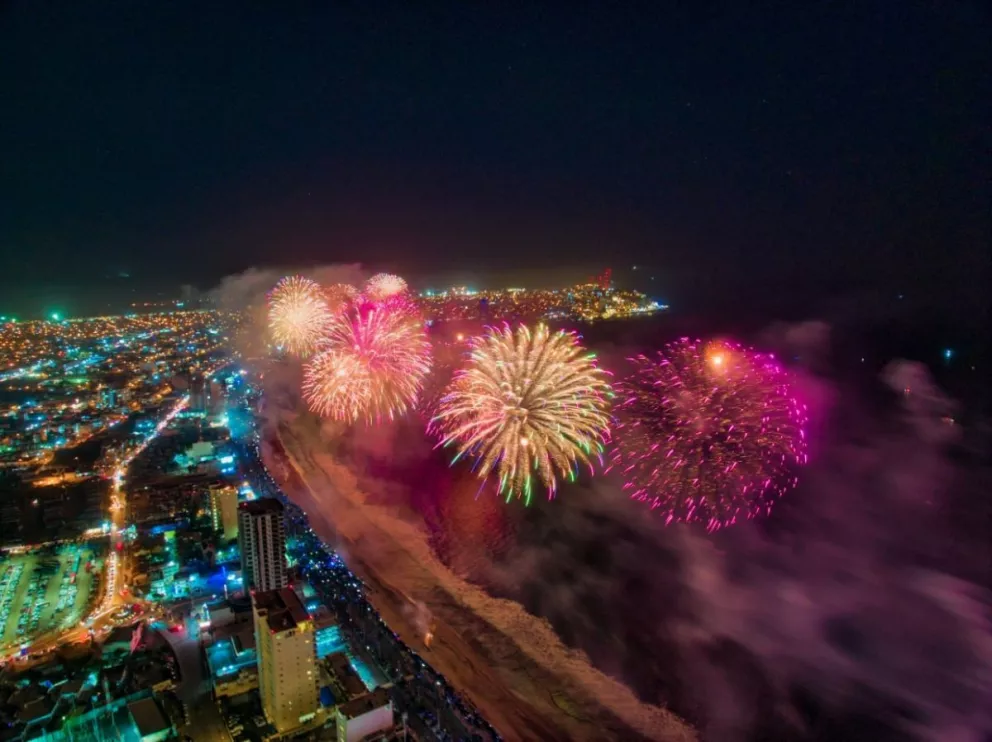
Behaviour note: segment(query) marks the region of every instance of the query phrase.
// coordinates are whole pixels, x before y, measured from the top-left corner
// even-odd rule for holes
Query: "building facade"
[[[209,490],[210,496],[210,506],[214,532],[221,534],[225,541],[230,541],[238,537],[239,527],[238,492],[236,487],[229,485],[212,485]]]
[[[313,721],[319,707],[318,676],[316,665],[316,648],[313,622],[294,591],[288,587],[279,590],[261,591],[253,593],[253,603],[258,659],[258,682],[263,711],[267,720],[282,734]]]
[[[188,378],[189,390],[189,395],[188,412],[193,413],[206,413],[208,409],[208,391],[207,382],[202,373],[191,368]]]
[[[271,498],[242,502],[238,507],[238,541],[241,554],[242,570],[245,589],[253,591],[266,591],[283,589],[287,584],[287,570],[285,556],[285,512],[281,501]]]

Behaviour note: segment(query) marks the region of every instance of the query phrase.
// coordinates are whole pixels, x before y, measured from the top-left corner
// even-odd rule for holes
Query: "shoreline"
[[[340,494],[344,490],[356,490],[353,476],[324,453],[315,453],[291,426],[280,426],[277,436],[285,461],[300,482],[285,482],[286,495],[305,510],[319,536],[339,549],[348,566],[370,587],[367,597],[390,627],[463,693],[507,740],[593,739],[632,742],[639,740],[689,740],[698,738],[693,729],[666,710],[639,702],[625,686],[591,668],[583,655],[562,646],[548,623],[525,612],[517,603],[485,596],[481,590],[453,577],[442,581],[430,567],[435,560],[418,529],[375,506],[364,507],[360,492],[354,499]],[[434,618],[434,642],[426,649],[413,606],[426,605]],[[540,661],[521,641],[528,638],[539,646],[542,654],[562,655],[554,663]],[[619,711],[600,701],[600,693],[607,693]],[[499,627],[485,615],[495,612],[504,619]]]

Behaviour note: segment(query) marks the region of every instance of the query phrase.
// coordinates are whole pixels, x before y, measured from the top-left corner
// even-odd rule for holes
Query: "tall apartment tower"
[[[287,585],[287,571],[285,557],[285,516],[283,504],[275,498],[265,498],[257,500],[242,502],[238,507],[238,539],[241,556],[244,585],[247,590],[256,591],[280,590]]]
[[[207,383],[202,373],[194,369],[191,369],[188,377],[189,391],[189,401],[187,409],[190,413],[205,413],[208,409],[208,404]]]
[[[226,399],[226,390],[224,385],[216,379],[212,379],[207,387],[208,395],[209,410],[212,415],[220,415],[224,410]]]
[[[259,688],[263,711],[266,718],[281,734],[297,728],[315,718],[318,708],[318,685],[319,675],[316,665],[316,642],[313,622],[295,592],[290,587],[277,590],[255,592],[252,597],[256,636]]]
[[[218,484],[209,486],[211,516],[214,532],[221,534],[224,541],[230,541],[237,537],[239,529],[238,494],[237,488],[228,484]]]

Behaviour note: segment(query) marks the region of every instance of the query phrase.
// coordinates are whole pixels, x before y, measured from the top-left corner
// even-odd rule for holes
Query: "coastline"
[[[493,598],[449,573],[434,558],[417,527],[376,506],[365,506],[352,474],[326,454],[321,453],[291,425],[283,425],[277,433],[285,465],[291,467],[298,481],[282,483],[286,494],[306,511],[317,534],[340,550],[349,567],[368,584],[368,598],[391,627],[467,697],[507,740],[593,739],[632,742],[642,739],[669,741],[697,739],[695,731],[669,711],[640,702],[626,686],[592,668],[583,654],[564,647],[549,624],[511,601]],[[434,642],[426,649],[413,606],[426,605],[434,619]]]

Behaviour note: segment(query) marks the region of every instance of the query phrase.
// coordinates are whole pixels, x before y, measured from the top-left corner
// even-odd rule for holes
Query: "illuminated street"
[[[0,636],[0,655],[40,656],[64,642],[77,643],[102,636],[116,621],[113,614],[136,600],[125,591],[128,516],[126,473],[132,462],[189,407],[190,393],[175,390],[175,384],[188,385],[189,370],[218,355],[225,321],[215,314],[194,312],[74,321],[13,323],[0,326],[0,338],[12,364],[26,364],[23,371],[4,372],[0,380],[0,392],[20,401],[0,410],[0,472],[28,471],[29,488],[8,498],[4,518],[12,518],[3,531],[4,544],[13,558],[0,564],[0,612],[6,630]],[[47,578],[48,561],[38,561],[42,552],[65,552],[67,557],[90,543],[94,548]],[[78,525],[60,530],[43,527],[57,507],[60,514],[77,502],[86,506],[77,517]],[[216,365],[202,369],[201,378],[208,384]],[[65,505],[65,491],[81,492]],[[95,507],[102,499],[108,510]]]

